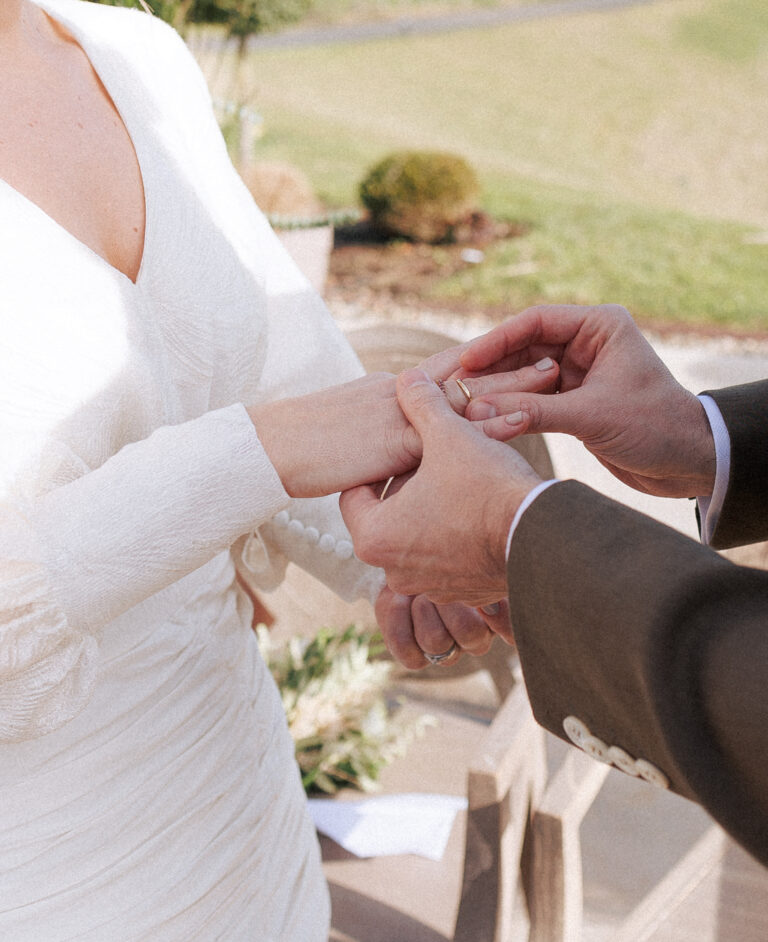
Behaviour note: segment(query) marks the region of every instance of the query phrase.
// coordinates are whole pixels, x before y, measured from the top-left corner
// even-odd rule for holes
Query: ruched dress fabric
[[[0,346],[0,938],[5,942],[318,942],[328,937],[328,896],[277,690],[257,651],[246,597],[236,584],[237,569],[257,588],[277,584],[288,559],[296,560],[345,597],[374,597],[382,577],[355,560],[334,499],[291,501],[259,442],[243,405],[310,391],[360,374],[357,360],[253,203],[227,158],[203,78],[176,33],[144,13],[69,0],[46,0],[40,5],[82,45],[135,143],[144,183],[147,219],[143,261],[134,284],[9,185],[0,181],[0,309],[4,314]]]

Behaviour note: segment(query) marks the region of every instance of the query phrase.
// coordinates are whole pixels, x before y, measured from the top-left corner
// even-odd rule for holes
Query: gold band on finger
[[[459,388],[465,396],[468,404],[471,400],[472,396],[468,388],[464,382],[460,379],[456,379],[455,381]]]
[[[391,476],[386,482],[382,491],[379,497],[379,502],[384,500],[389,489],[391,485],[394,480],[394,476]]]

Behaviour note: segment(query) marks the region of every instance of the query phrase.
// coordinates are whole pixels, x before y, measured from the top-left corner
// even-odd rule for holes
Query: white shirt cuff
[[[721,413],[714,400],[709,395],[700,395],[698,398],[705,410],[713,435],[716,453],[716,479],[711,497],[697,497],[701,527],[701,542],[708,546],[718,522],[728,487],[730,471],[730,437]]]
[[[510,526],[506,546],[505,559],[508,559],[512,538],[515,530],[524,512],[543,491],[553,484],[558,482],[558,479],[550,479],[550,480],[542,482],[530,491],[523,500],[518,508]]]

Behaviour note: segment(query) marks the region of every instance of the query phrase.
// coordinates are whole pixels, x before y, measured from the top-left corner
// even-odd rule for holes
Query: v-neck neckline
[[[78,22],[73,20],[54,5],[50,5],[44,0],[31,0],[38,8],[68,32],[80,48],[111,101],[129,139],[135,155],[141,180],[144,203],[144,227],[141,256],[135,279],[112,263],[103,255],[90,246],[28,196],[0,176],[0,184],[60,232],[69,242],[74,244],[119,278],[136,288],[140,287],[147,265],[150,230],[150,200],[148,190],[147,162],[143,159],[141,138],[129,115],[126,115],[124,108],[109,81],[104,75],[99,60],[98,49],[94,49],[87,35]]]

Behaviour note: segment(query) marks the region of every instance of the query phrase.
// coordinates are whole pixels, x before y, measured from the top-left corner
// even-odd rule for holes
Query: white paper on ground
[[[348,851],[360,857],[369,857],[405,854],[414,854],[438,861],[442,858],[457,812],[466,808],[466,799],[462,797],[421,793],[376,796],[355,800],[312,799],[308,801],[311,816],[318,831],[330,837]]]

